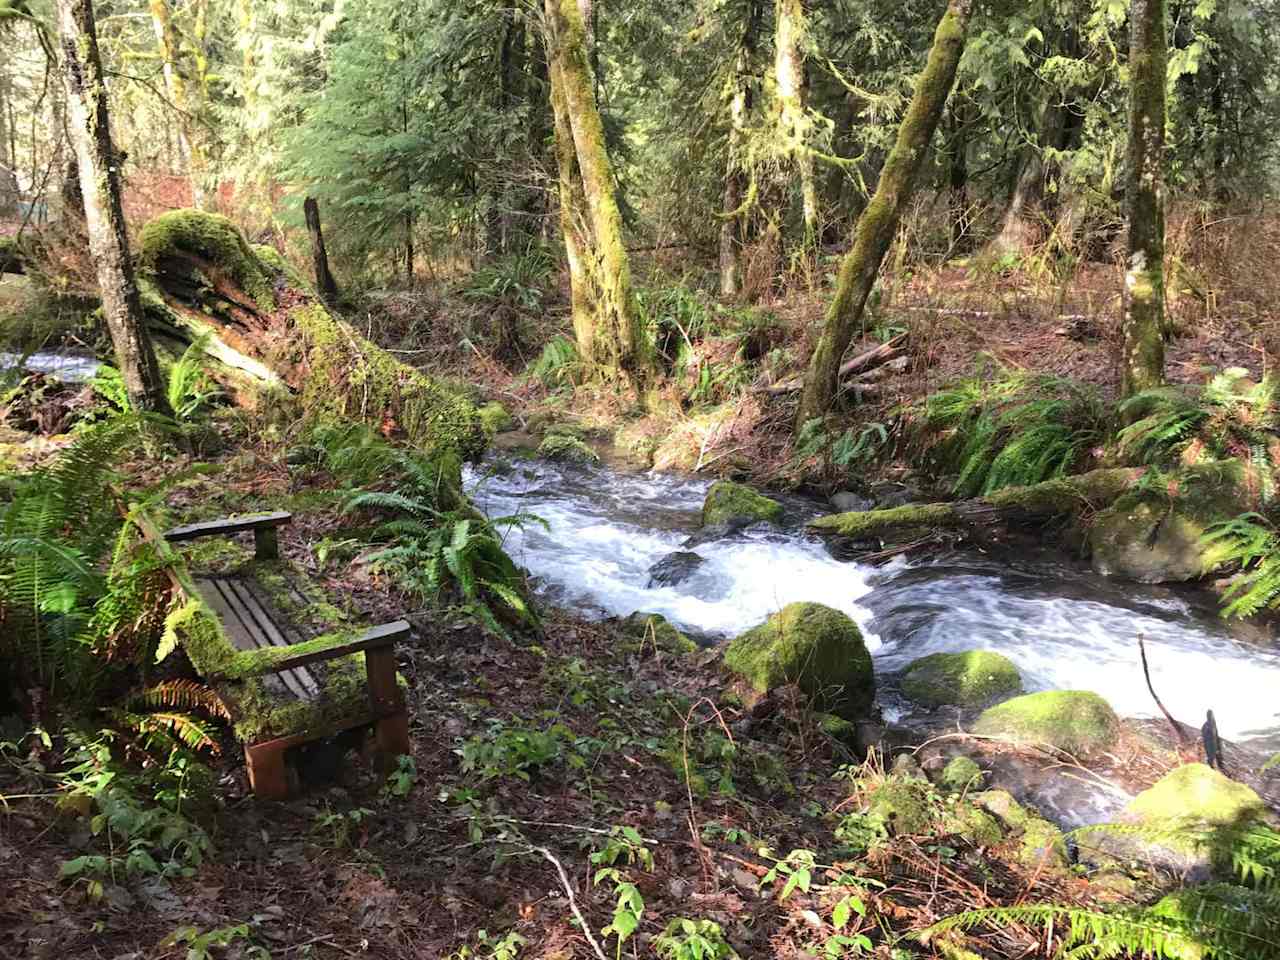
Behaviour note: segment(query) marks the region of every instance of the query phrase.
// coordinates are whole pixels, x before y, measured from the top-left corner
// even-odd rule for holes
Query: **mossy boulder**
[[[1080,846],[1087,859],[1104,864],[1120,861],[1158,867],[1183,875],[1188,882],[1202,882],[1216,875],[1225,879],[1232,873],[1232,859],[1238,831],[1266,820],[1269,811],[1260,796],[1247,785],[1234,781],[1203,763],[1194,763],[1178,767],[1148,789],[1137,795],[1123,810],[1116,825],[1103,825],[1081,833]]]
[[[756,492],[750,488],[730,481],[720,480],[712,485],[705,498],[702,511],[702,526],[707,527],[719,525],[744,525],[760,521],[776,523],[780,520],[783,512],[781,504]]]
[[[892,835],[914,836],[925,835],[931,832],[937,818],[933,803],[933,794],[927,781],[894,777],[889,777],[874,790],[869,799],[866,813],[881,822]]]
[[[975,650],[955,653],[937,653],[915,660],[907,667],[902,679],[902,692],[913,701],[926,706],[949,704],[972,706],[984,704],[998,697],[1015,695],[1022,692],[1021,678],[1015,665],[1002,655],[990,651]]]
[[[1006,738],[1016,743],[1048,745],[1080,757],[1095,753],[1112,743],[1120,728],[1119,718],[1103,698],[1088,691],[1045,691],[1016,697],[988,709],[979,716],[972,729],[976,734]]]
[[[1013,858],[1028,867],[1039,869],[1065,869],[1070,862],[1064,835],[1056,826],[1019,803],[1007,791],[995,789],[969,795],[969,800],[976,806],[997,818],[1016,843]]]
[[[997,819],[986,811],[969,803],[961,803],[944,818],[942,825],[945,832],[960,836],[976,846],[984,848],[994,846],[1004,840],[1005,833]]]
[[[761,694],[789,683],[795,683],[819,708],[849,719],[856,719],[869,713],[874,696],[875,684],[872,661],[857,624],[843,613],[820,604],[803,602],[790,604],[763,624],[744,633],[729,644],[724,655],[725,665]]]
[[[576,464],[594,464],[599,462],[599,458],[595,451],[580,439],[564,434],[548,434],[537,447],[537,456],[550,460]]]
[[[516,422],[510,413],[501,403],[493,401],[478,408],[478,416],[487,434],[491,436],[513,430]]]
[[[636,648],[643,651],[647,644],[651,651],[653,647],[668,653],[680,655],[696,652],[699,648],[697,644],[670,623],[660,614],[635,612],[622,621],[622,626],[625,633],[636,641]]]
[[[938,778],[939,785],[951,791],[958,792],[974,789],[982,784],[982,770],[975,761],[968,757],[961,755],[951,759],[943,769]]]

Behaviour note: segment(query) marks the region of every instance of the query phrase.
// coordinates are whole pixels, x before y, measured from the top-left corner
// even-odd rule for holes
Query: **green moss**
[[[599,462],[599,456],[581,440],[565,434],[548,434],[537,448],[537,456],[550,460],[582,464]]]
[[[975,846],[984,848],[995,846],[1004,840],[1005,834],[996,818],[984,810],[964,802],[943,819],[942,827],[945,832],[963,837]]]
[[[655,646],[662,651],[678,655],[693,653],[699,649],[697,645],[669,622],[662,615],[636,612],[622,621],[623,630],[638,642],[634,646],[641,651],[647,645],[651,647]]]
[[[514,430],[515,422],[510,412],[500,403],[495,401],[484,405],[478,409],[478,415],[483,426],[489,436]]]
[[[734,639],[725,650],[724,661],[728,668],[741,676],[756,690],[763,693],[787,683],[796,683],[820,708],[849,719],[865,716],[872,704],[875,686],[872,662],[857,625],[843,613],[816,603],[792,603],[763,624]]]
[[[1018,669],[1006,658],[991,651],[968,651],[952,653],[937,653],[912,661],[903,676],[902,688],[905,695],[915,702],[928,706],[951,704],[967,706],[983,704],[999,696],[1021,694],[1022,685]]]
[[[1124,811],[1127,817],[1150,821],[1194,820],[1204,825],[1224,827],[1239,826],[1265,815],[1266,807],[1259,795],[1247,785],[1232,780],[1205,764],[1193,763],[1179,767],[1133,799]]]
[[[867,813],[879,820],[893,835],[916,836],[930,834],[935,822],[932,793],[927,781],[890,777],[875,789],[870,798]]]
[[[969,790],[981,785],[982,777],[982,772],[977,763],[967,756],[955,756],[945,767],[939,777],[939,785],[949,790],[957,792]]]
[[[973,725],[973,733],[1006,738],[1019,743],[1048,745],[1081,757],[1086,756],[1110,745],[1119,731],[1119,719],[1104,699],[1093,693],[1082,691],[1046,691],[1017,697],[986,710]]]
[[[944,503],[909,505],[888,509],[838,514],[819,518],[809,523],[809,528],[821,534],[829,534],[856,539],[877,539],[928,531],[938,527],[952,528],[962,524],[952,505]]]
[[[1110,503],[1132,486],[1144,472],[1139,468],[1103,468],[1082,474],[1054,479],[1023,487],[1009,487],[995,492],[983,498],[983,502],[1005,511],[1019,511],[1036,516],[1064,516],[1079,513],[1090,508],[1096,509]]]
[[[1025,866],[1038,869],[1065,869],[1070,863],[1064,837],[1061,831],[1046,819],[1032,816],[1023,826],[1017,852],[1017,859]]]
[[[820,712],[814,715],[820,731],[827,736],[841,743],[852,745],[856,743],[858,736],[858,730],[856,724],[848,720],[830,713]]]
[[[1013,830],[1021,830],[1034,816],[1014,799],[1010,793],[1004,790],[995,789],[969,795],[969,800],[975,805],[993,815],[1009,828]]]
[[[748,487],[721,479],[713,484],[706,495],[702,511],[702,526],[706,526],[743,521],[750,523],[759,521],[777,523],[782,517],[782,506],[777,502],[760,494]]]
[[[139,271],[153,277],[161,267],[164,258],[176,253],[195,257],[224,273],[249,295],[260,309],[270,312],[275,306],[272,278],[269,271],[255,254],[233,222],[220,215],[196,210],[172,210],[153,218],[143,229],[139,237]]]

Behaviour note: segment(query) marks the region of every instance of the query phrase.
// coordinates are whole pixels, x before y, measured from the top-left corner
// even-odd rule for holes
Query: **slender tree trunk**
[[[741,251],[746,239],[747,207],[749,179],[746,128],[747,119],[754,106],[756,81],[752,74],[756,42],[762,12],[759,0],[749,0],[730,92],[730,122],[719,246],[720,288],[721,295],[728,298],[737,296],[742,287],[741,266]]]
[[[590,227],[590,248],[580,251],[592,261],[586,275],[591,276],[594,305],[594,329],[589,351],[582,358],[608,376],[626,375],[641,396],[652,376],[652,358],[644,337],[638,301],[632,287],[629,262],[623,241],[622,222],[614,190],[613,172],[604,141],[603,125],[596,104],[588,53],[586,25],[577,0],[545,0],[554,68],[558,75],[559,99],[571,135]],[[564,125],[557,119],[558,135]]]
[[[8,101],[8,83],[4,75],[0,73],[0,218],[16,217],[18,212],[18,203],[19,191],[15,167],[10,149],[11,140],[8,125],[9,112]]]
[[[948,177],[949,185],[949,200],[953,252],[967,252],[970,236],[970,224],[968,190],[968,144],[967,133],[968,119],[962,107],[956,104],[950,112],[949,165]]]
[[[878,180],[877,190],[856,224],[853,246],[842,262],[836,292],[827,312],[824,329],[809,363],[797,416],[796,429],[829,411],[837,395],[840,361],[858,327],[881,264],[895,234],[901,214],[911,196],[916,179],[954,83],[957,67],[965,46],[972,0],[952,0],[938,25],[925,69],[920,77],[907,112],[899,128],[896,143]]]
[[[162,61],[165,84],[178,115],[178,138],[180,155],[187,168],[194,205],[197,209],[205,209],[207,204],[205,185],[207,177],[207,160],[198,126],[200,107],[182,68],[182,56],[178,32],[172,21],[169,0],[149,0],[149,9]]]
[[[1129,66],[1130,74],[1130,101],[1127,198],[1129,220],[1123,320],[1122,393],[1126,397],[1164,383],[1164,162],[1166,107],[1166,37],[1164,0],[1132,0],[1130,8],[1131,34]]]
[[[78,160],[90,250],[96,265],[103,310],[127,393],[135,410],[168,412],[168,406],[161,376],[146,329],[127,238],[121,202],[121,178],[110,132],[105,79],[98,48],[92,0],[55,0],[57,22],[67,100],[70,133]]]
[[[327,305],[331,306],[337,301],[339,294],[338,287],[329,267],[323,236],[318,204],[313,197],[307,196],[304,202],[304,212],[306,224],[310,237],[316,289],[321,300]]]
[[[804,56],[801,46],[806,29],[806,17],[803,0],[777,0],[775,16],[775,78],[778,98],[779,134],[785,153],[795,163],[801,185],[805,241],[806,247],[816,243],[818,211],[813,158],[810,148],[810,121],[805,109],[804,92]]]

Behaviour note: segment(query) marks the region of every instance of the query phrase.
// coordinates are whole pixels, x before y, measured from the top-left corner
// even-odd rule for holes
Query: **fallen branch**
[[[536,847],[531,846],[529,850],[540,854],[555,867],[562,887],[566,893],[571,911],[578,922],[586,938],[598,960],[608,960],[594,936],[591,927],[578,906],[575,895],[566,872],[560,861],[546,847]]]
[[[907,334],[903,333],[876,347],[855,356],[840,367],[838,377],[842,379],[853,374],[871,370],[903,355],[905,351],[899,348],[905,343]],[[799,391],[803,386],[803,378],[794,378],[769,387],[764,392],[774,395]]]
[[[1137,637],[1146,684],[1149,691],[1154,701],[1167,720],[1179,747],[1179,752],[1184,754],[1189,752],[1189,744],[1180,726],[1165,707],[1155,691],[1150,675],[1143,634],[1139,633]]]

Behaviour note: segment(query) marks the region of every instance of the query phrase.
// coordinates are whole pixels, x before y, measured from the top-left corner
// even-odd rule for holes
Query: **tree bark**
[[[16,174],[16,169],[10,147],[12,141],[8,126],[9,109],[8,104],[8,83],[6,77],[0,72],[0,217],[8,218],[17,216],[18,210],[19,189]]]
[[[816,243],[818,215],[813,156],[809,145],[810,123],[804,103],[804,57],[801,45],[806,28],[806,17],[803,0],[777,0],[775,16],[775,78],[778,102],[778,131],[785,155],[795,163],[801,186],[805,245],[810,248]]]
[[[317,294],[326,305],[331,306],[337,301],[339,294],[338,287],[329,267],[323,236],[320,215],[317,202],[313,197],[307,196],[304,202],[304,213],[311,244],[313,267]]]
[[[139,411],[169,412],[165,389],[146,329],[122,211],[119,164],[110,133],[105,77],[98,48],[92,0],[56,0],[56,11],[70,132],[78,163],[90,250],[96,266],[105,319],[112,339],[117,361],[132,406]]]
[[[1122,329],[1122,395],[1127,397],[1164,383],[1164,168],[1167,56],[1164,0],[1132,0],[1130,10],[1130,94],[1127,199],[1129,221]]]
[[[719,245],[720,293],[727,298],[736,297],[742,289],[741,264],[741,251],[746,240],[748,173],[745,129],[747,118],[754,105],[756,82],[752,73],[756,39],[762,11],[759,0],[750,0],[733,76],[730,97],[730,128],[728,136],[726,168]]]
[[[596,104],[588,53],[586,25],[577,0],[545,0],[549,35],[549,58],[553,60],[553,105],[558,103],[557,140],[570,132],[590,231],[588,244],[576,252],[589,262],[584,275],[590,279],[592,307],[590,336],[578,336],[581,359],[608,377],[625,375],[640,396],[652,377],[652,358],[645,342],[638,301],[632,286],[628,257],[623,242],[622,223],[615,193],[612,167],[605,145],[603,127]],[[562,161],[562,210],[565,166]],[[575,306],[575,322],[581,311]]]
[[[897,140],[881,174],[875,194],[857,221],[852,249],[843,260],[835,294],[827,312],[824,328],[809,364],[795,424],[797,432],[808,421],[828,413],[838,392],[840,362],[858,327],[884,257],[893,238],[951,90],[965,43],[973,0],[952,0],[938,25],[925,69],[918,81],[908,110],[899,128]]]
[[[180,40],[173,22],[168,0],[149,0],[149,9],[162,61],[165,84],[178,116],[178,131],[179,153],[187,168],[194,208],[206,210],[207,159],[198,128],[199,105],[182,70]]]

